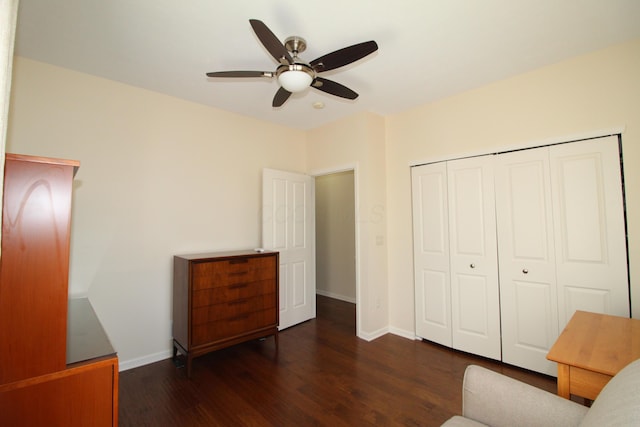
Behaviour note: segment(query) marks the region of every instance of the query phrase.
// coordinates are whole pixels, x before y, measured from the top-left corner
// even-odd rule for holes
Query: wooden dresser
[[[193,358],[213,351],[249,340],[274,335],[277,351],[279,310],[278,297],[279,269],[279,252],[232,251],[228,252],[206,253],[174,256],[173,315],[173,355],[176,359],[178,351],[186,356],[187,377],[191,375],[191,363]]]
[[[80,165],[77,161],[7,154],[5,161],[1,260],[0,267],[0,426],[116,426],[118,411],[118,359],[88,300],[68,300],[68,286],[71,221],[71,201],[74,174]]]

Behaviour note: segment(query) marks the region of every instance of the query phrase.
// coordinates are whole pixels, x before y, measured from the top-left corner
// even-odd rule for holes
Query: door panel
[[[499,266],[502,330],[502,349],[503,361],[550,375],[557,375],[556,365],[545,357],[558,335],[557,296],[554,249],[551,185],[549,175],[549,148],[539,148],[497,155],[495,173],[496,209],[498,236]]]
[[[514,281],[516,308],[517,315],[515,321],[515,345],[520,349],[540,352],[542,357],[549,351],[550,345],[557,337],[557,324],[548,320],[557,318],[552,314],[550,301],[555,300],[554,296],[548,283],[536,283],[532,281]],[[555,372],[555,365],[550,363],[553,369]]]
[[[286,208],[287,192],[287,179],[282,179],[272,178],[269,189],[271,194],[274,212],[268,212],[263,211],[263,215],[271,214],[274,223],[270,234],[271,238],[271,245],[273,250],[287,250],[287,212]],[[262,197],[266,197],[264,193]],[[267,190],[265,187],[265,193]]]
[[[619,149],[617,136],[552,146],[550,152],[552,185],[554,189],[554,216],[556,243],[556,253],[560,327],[563,328],[576,310],[583,310],[629,317],[629,297],[623,199]]]
[[[307,246],[307,222],[304,220],[309,213],[308,210],[310,207],[307,198],[310,194],[310,187],[309,180],[304,181],[292,181],[291,183],[293,198],[293,217],[292,228],[293,234],[291,244],[291,249],[304,250]]]
[[[497,257],[493,170],[493,156],[483,156],[447,162],[448,197],[450,249],[451,299],[454,303],[452,307],[452,340],[454,348],[499,360],[501,356],[500,333],[500,314]]]
[[[314,189],[312,177],[291,172],[263,169],[263,248],[277,250],[280,254],[280,296],[280,330],[316,317],[315,297],[315,228]]]
[[[487,321],[488,315],[486,302],[489,296],[488,285],[486,278],[481,276],[462,274],[457,274],[455,280],[458,286],[459,297],[456,302],[457,310],[454,310],[456,316],[457,331],[464,334],[476,335],[481,338],[487,338],[490,334],[489,326]],[[474,306],[473,310],[466,309]]]
[[[296,309],[303,306],[309,302],[309,300],[312,296],[307,292],[306,279],[306,262],[295,262],[291,264],[292,274],[294,279],[292,287],[293,291],[293,307]]]
[[[429,323],[437,327],[449,328],[450,323],[449,314],[449,310],[445,309],[448,296],[449,296],[447,275],[441,271],[432,271],[425,269],[422,272],[425,291],[421,299],[422,307],[422,321]]]
[[[412,188],[414,243],[414,271],[415,289],[416,335],[443,345],[452,346],[451,327],[451,299],[449,265],[447,188],[446,163],[435,163],[412,168]]]
[[[567,285],[569,286],[563,286],[563,294],[565,305],[567,308],[567,312],[573,314],[576,310],[580,310],[599,313],[611,313],[611,292],[605,289],[591,289],[583,287]]]

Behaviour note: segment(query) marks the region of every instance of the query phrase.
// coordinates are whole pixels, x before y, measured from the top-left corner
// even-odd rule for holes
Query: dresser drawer
[[[236,318],[241,315],[254,312],[267,310],[276,306],[276,301],[277,295],[274,293],[225,302],[225,303],[198,307],[193,309],[192,314],[192,325],[198,325],[214,321],[224,321]]]
[[[275,257],[256,257],[252,258],[241,258],[224,260],[212,262],[204,262],[194,263],[192,267],[192,282],[193,290],[205,289],[226,286],[232,284],[262,280],[275,278],[276,269],[274,265],[276,261]]]
[[[198,325],[192,325],[192,344],[195,346],[212,342],[223,339],[229,339],[246,333],[250,331],[277,325],[277,315],[275,307],[265,310],[242,314],[235,317],[229,318],[224,321],[214,321]]]
[[[199,307],[206,306],[234,301],[240,299],[244,299],[276,292],[277,288],[275,279],[270,279],[254,282],[241,283],[225,286],[199,290],[193,292],[192,309]]]

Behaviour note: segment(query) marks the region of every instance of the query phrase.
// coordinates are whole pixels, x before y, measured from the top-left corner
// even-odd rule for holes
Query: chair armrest
[[[497,427],[502,426],[577,426],[588,411],[588,408],[566,399],[479,366],[471,365],[466,368],[463,385],[463,416],[485,424]]]

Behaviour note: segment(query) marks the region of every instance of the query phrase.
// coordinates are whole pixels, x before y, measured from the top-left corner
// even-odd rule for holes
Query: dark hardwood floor
[[[555,393],[556,385],[555,379],[425,342],[415,341],[388,334],[369,343],[355,337],[355,305],[319,296],[317,307],[317,318],[283,331],[279,335],[279,351],[277,355],[273,338],[245,343],[194,359],[192,378],[187,380],[184,368],[177,368],[170,359],[123,372],[119,379],[119,426],[365,426],[370,425],[437,426],[461,410],[461,388],[464,369],[470,364],[478,364]]]

